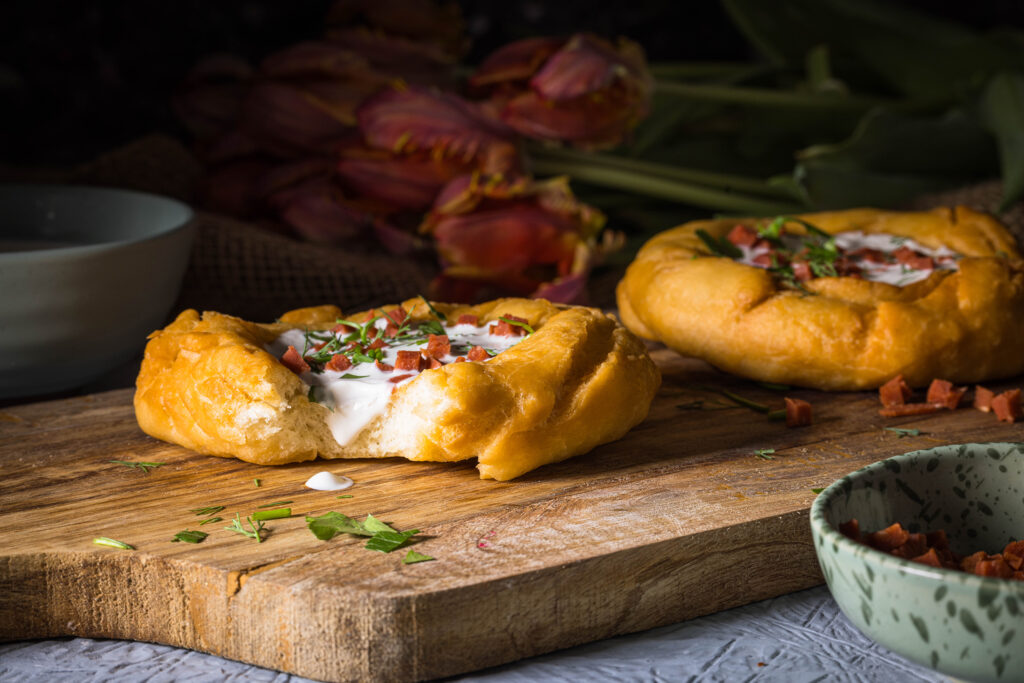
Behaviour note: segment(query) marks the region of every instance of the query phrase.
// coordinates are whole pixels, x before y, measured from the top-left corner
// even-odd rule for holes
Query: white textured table
[[[605,640],[459,677],[453,680],[495,683],[526,683],[536,681],[704,681],[784,680],[788,683],[816,681],[947,681],[948,679],[897,656],[866,638],[846,619],[823,586],[666,627]],[[73,681],[77,683],[143,681],[150,683],[170,681],[253,681],[281,683],[302,683],[310,680],[174,647],[136,642],[73,638],[0,644],[0,682]]]

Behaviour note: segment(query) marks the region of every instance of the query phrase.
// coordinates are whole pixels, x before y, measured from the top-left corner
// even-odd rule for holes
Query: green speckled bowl
[[[981,577],[944,569],[937,569],[898,558],[849,540],[838,531],[839,524],[856,517],[863,532],[876,531],[898,521],[912,533],[945,529],[954,552],[963,555],[979,550],[999,553],[1008,541],[1024,538],[1024,443],[994,443],[945,446],[901,455],[870,465],[836,481],[818,496],[811,509],[811,527],[818,559],[830,590],[843,612],[862,632],[893,651],[946,674],[972,681],[1024,681],[1024,582]]]

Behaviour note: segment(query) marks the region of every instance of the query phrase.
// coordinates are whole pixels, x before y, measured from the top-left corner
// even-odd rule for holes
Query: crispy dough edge
[[[750,218],[692,222],[657,235],[643,246],[616,289],[623,324],[641,336],[662,342],[682,354],[700,358],[724,370],[753,379],[831,390],[871,390],[901,372],[910,384],[921,386],[937,376],[955,382],[977,382],[1015,375],[1024,371],[1024,264],[1011,234],[996,219],[963,206],[920,212],[895,212],[866,209],[808,214],[800,216],[831,233],[854,229],[907,236],[933,248],[944,244],[967,256],[954,274],[936,273],[929,279],[905,288],[847,278],[825,278],[809,282],[817,297],[777,288],[768,272],[721,258],[693,258],[693,254],[704,251],[695,230],[702,228],[714,235],[723,235],[737,223],[752,225],[765,219]]]
[[[526,318],[537,333],[487,363],[459,363],[426,372],[400,388],[386,413],[375,420],[391,426],[410,421],[409,408],[430,414],[419,421],[414,447],[399,453],[371,453],[335,444],[326,426],[326,408],[306,400],[304,384],[261,347],[291,327],[328,328],[341,313],[336,307],[313,307],[286,312],[275,325],[262,325],[215,313],[183,312],[173,324],[151,335],[137,383],[135,402],[137,418],[145,433],[204,453],[242,459],[259,464],[279,464],[316,458],[405,456],[410,459],[451,461],[479,457],[480,477],[507,480],[547,463],[566,459],[618,438],[645,418],[661,376],[642,343],[611,316],[594,309],[553,304],[544,300],[502,299],[474,306],[433,304],[450,319],[464,313],[477,315],[483,325],[508,314]],[[291,440],[280,436],[267,442],[238,427],[238,415],[248,410],[246,401],[273,408],[268,424],[262,424],[264,435],[287,434],[297,425],[303,425],[302,435]],[[432,317],[422,299],[410,299],[401,304],[418,321]],[[246,370],[242,378],[232,365],[237,362]],[[352,314],[357,320],[369,311]]]

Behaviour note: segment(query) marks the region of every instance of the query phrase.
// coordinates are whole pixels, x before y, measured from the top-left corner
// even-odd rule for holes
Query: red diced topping
[[[435,369],[441,367],[446,364],[436,358],[432,357],[428,360],[429,364],[429,369]]]
[[[465,324],[476,326],[478,325],[478,316],[470,314],[461,314],[458,318],[456,324],[460,325]]]
[[[331,328],[331,332],[337,334],[348,334],[354,331],[354,328],[344,324],[340,323]]]
[[[908,384],[904,380],[902,375],[898,375],[879,387],[879,397],[881,402],[884,407],[891,407],[905,404],[911,395],[911,390]]]
[[[399,375],[389,378],[388,382],[395,383],[399,383],[415,375],[411,374],[405,374],[403,375]]]
[[[387,323],[384,332],[385,336],[390,337],[396,336],[400,328],[410,316],[403,307],[399,306],[390,312],[381,311]]]
[[[797,427],[812,425],[812,405],[805,400],[788,398],[784,398],[786,414],[786,423],[787,427]]]
[[[287,350],[280,359],[283,365],[296,374],[300,374],[310,370],[310,366],[301,356],[294,346],[290,345]]]
[[[940,379],[934,379],[929,387],[927,394],[926,401],[933,404],[952,410],[956,409],[966,391],[966,387],[956,389],[951,382]]]
[[[1021,418],[1021,389],[1013,389],[1002,393],[994,397],[991,402],[991,406],[997,417],[1001,421],[1012,423]]]
[[[992,401],[995,396],[994,392],[979,385],[975,386],[974,407],[983,412],[991,412],[992,408]]]
[[[987,554],[983,551],[979,551],[962,559],[959,567],[964,571],[969,573],[973,573],[976,565],[987,558]]]
[[[809,280],[813,278],[813,274],[807,261],[799,260],[794,260],[792,263],[792,267],[795,279],[802,282]]]
[[[758,240],[758,233],[748,226],[737,224],[732,229],[727,235],[727,239],[734,245],[752,247]]]
[[[852,260],[844,256],[837,258],[833,265],[838,275],[845,276],[855,276],[860,274],[861,268]]]
[[[1020,570],[1024,564],[1024,557],[1008,551],[1004,551],[1003,556],[1005,561],[1015,570]]]
[[[775,265],[776,261],[773,257],[773,252],[759,254],[751,259],[751,263],[762,268],[770,268]]]
[[[397,358],[395,364],[395,368],[399,370],[409,370],[420,371],[421,356],[418,351],[401,350],[397,352]]]
[[[930,532],[926,536],[928,545],[939,551],[945,551],[949,550],[949,544],[947,535],[945,531],[940,529],[941,530]]]
[[[384,363],[380,360],[376,360],[375,364],[378,369],[383,372],[390,372],[394,370],[394,366]]]
[[[909,533],[898,523],[896,523],[880,531],[868,534],[868,541],[871,546],[884,551],[889,552],[903,545],[909,539]]]
[[[459,356],[455,359],[454,363],[461,363],[466,362],[467,358],[463,356]]]
[[[488,359],[491,355],[481,346],[478,345],[471,348],[467,355],[467,359],[470,361],[482,361]]]
[[[1006,545],[1003,551],[1003,555],[1012,554],[1019,557],[1024,557],[1024,540],[1018,540],[1016,541],[1012,541]]]
[[[915,557],[910,558],[912,561],[938,568],[943,566],[935,549],[931,547],[928,551]]]
[[[927,549],[926,538],[924,533],[909,533],[907,541],[898,548],[891,551],[892,554],[906,559],[911,559],[924,554]]]
[[[980,576],[994,577],[999,578],[1012,578],[1014,573],[1013,569],[1009,566],[1001,556],[991,556],[984,560],[978,562],[975,566],[974,573]]]
[[[333,371],[344,371],[351,368],[352,364],[349,358],[343,354],[339,353],[334,355],[325,366],[325,369]]]
[[[367,338],[372,339],[378,336],[380,331],[376,326],[372,326],[367,329],[366,336]]]
[[[852,519],[847,522],[839,524],[839,529],[840,533],[857,542],[862,542],[861,533],[859,527],[859,523],[857,519]]]
[[[450,341],[448,335],[438,335],[430,334],[428,338],[428,343],[425,350],[425,354],[429,357],[440,359],[450,355]]]
[[[885,417],[892,417],[922,415],[938,412],[944,408],[933,403],[912,403],[910,404],[898,405],[886,407],[879,410],[879,415]]]
[[[932,258],[918,253],[906,246],[903,246],[892,252],[892,256],[900,263],[912,269],[919,270],[929,270],[934,268],[934,264]]]
[[[867,248],[861,248],[848,253],[848,256],[852,257],[856,257],[864,261],[871,263],[886,263],[889,261],[883,251]]]
[[[377,337],[367,348],[367,350],[379,349],[387,346],[382,337]]]
[[[489,330],[490,334],[498,336],[520,336],[525,334],[525,329],[518,325],[514,325],[506,321],[512,321],[527,324],[528,320],[507,314],[502,316],[508,320],[500,320],[495,324],[490,326]]]

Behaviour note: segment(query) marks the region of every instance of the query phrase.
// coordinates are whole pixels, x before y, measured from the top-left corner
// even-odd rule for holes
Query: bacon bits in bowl
[[[140,356],[147,333],[164,323],[180,287],[193,237],[192,212],[185,204],[159,196],[124,190],[48,185],[0,185],[0,330],[0,398],[25,397],[77,388]]]
[[[948,675],[974,681],[1024,681],[1024,579],[1024,530],[1024,443],[990,443],[945,446],[901,455],[870,465],[837,481],[820,494],[811,508],[811,528],[818,559],[830,590],[843,612],[862,632],[893,651]]]

